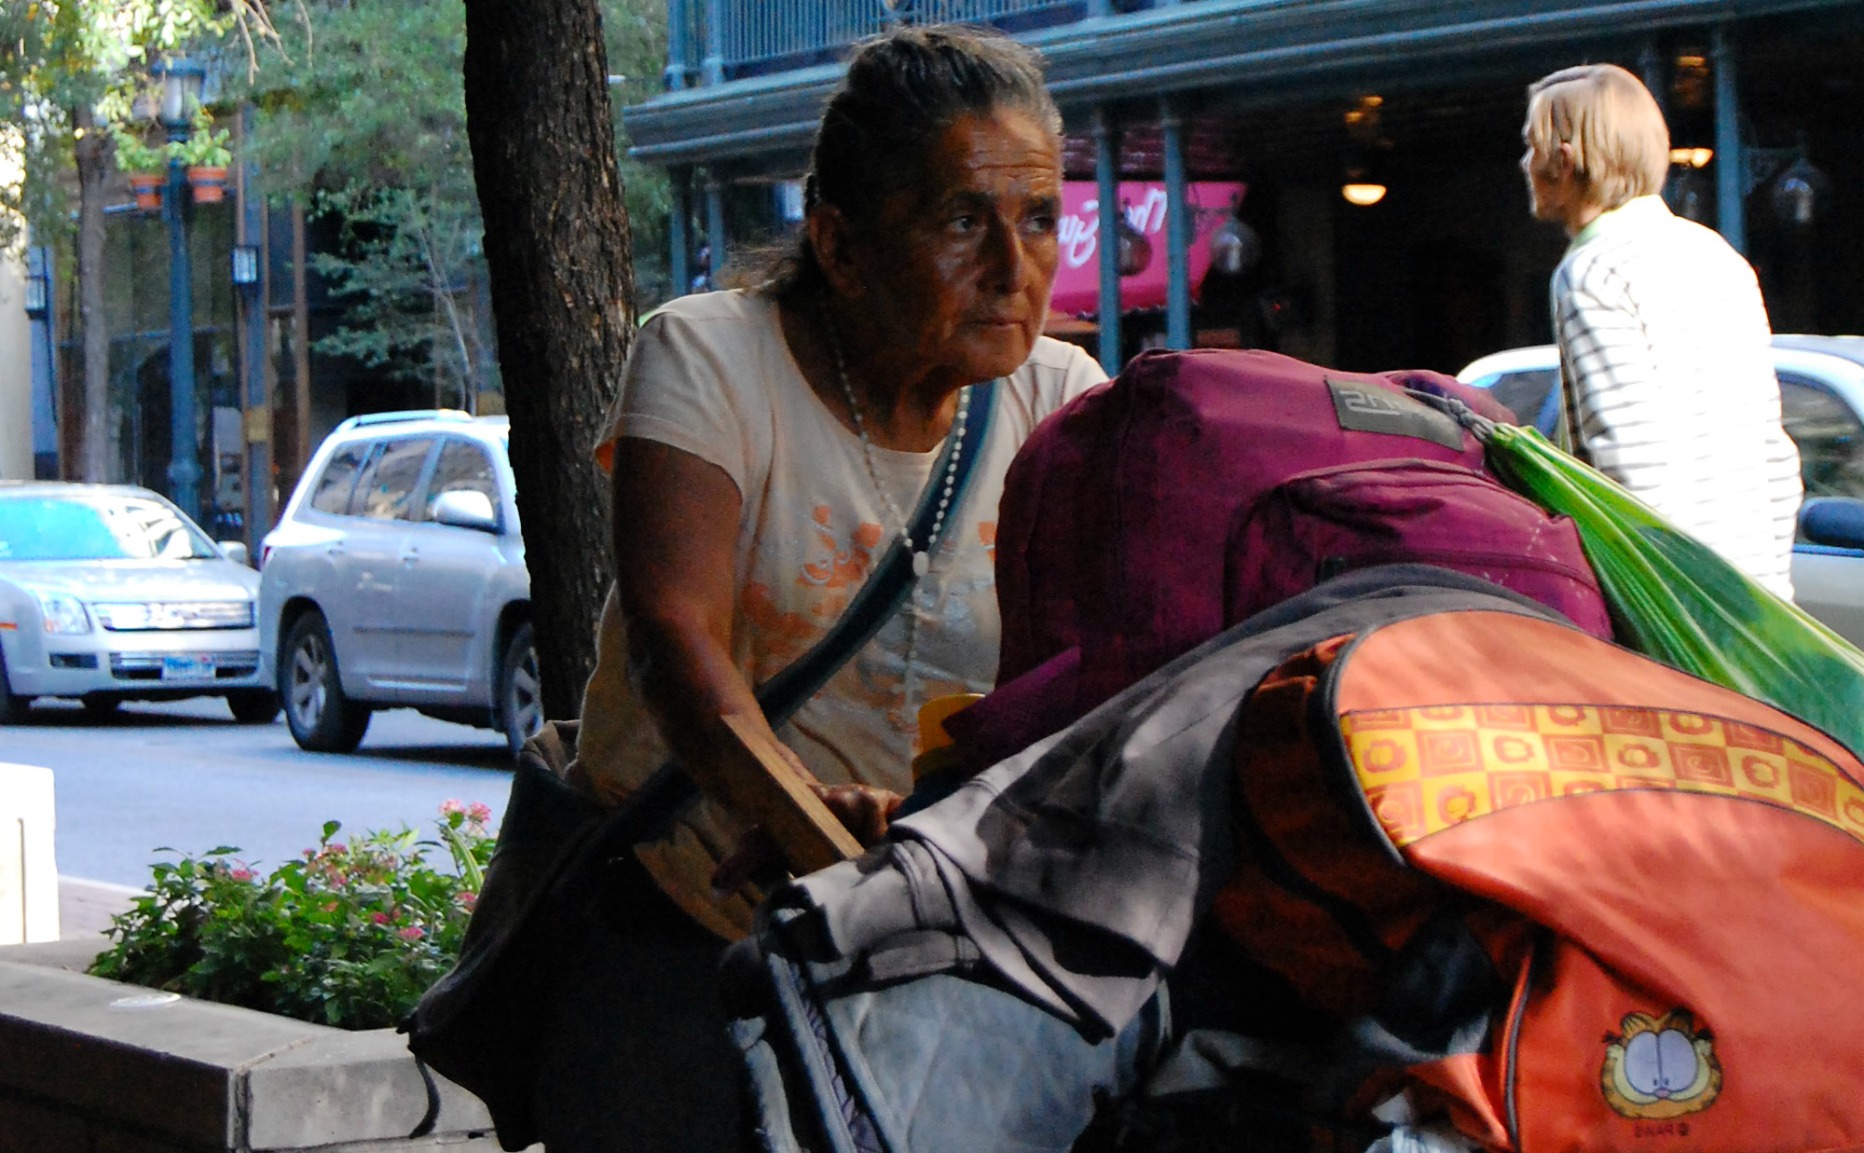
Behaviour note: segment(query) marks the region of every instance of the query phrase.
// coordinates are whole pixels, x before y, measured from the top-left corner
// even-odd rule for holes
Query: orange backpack
[[[1570,628],[1526,616],[1472,610],[1419,617],[1329,641],[1291,659],[1263,681],[1239,721],[1236,809],[1240,870],[1216,898],[1215,918],[1252,958],[1285,976],[1309,1006],[1341,1022],[1376,1021],[1415,1055],[1359,1082],[1358,1111],[1401,1089],[1487,1147],[1531,1153],[1797,1153],[1864,1149],[1864,770],[1854,752],[1791,716]],[[1476,1029],[1454,1019],[1473,1007]]]

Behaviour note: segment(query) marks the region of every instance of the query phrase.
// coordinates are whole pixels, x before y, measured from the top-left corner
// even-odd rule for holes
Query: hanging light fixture
[[[1341,188],[1341,196],[1349,203],[1358,207],[1369,207],[1383,200],[1388,190],[1385,184],[1374,175],[1370,157],[1376,150],[1390,148],[1390,143],[1382,134],[1380,127],[1380,110],[1383,104],[1382,96],[1368,95],[1360,98],[1358,105],[1346,112],[1344,118],[1348,139],[1344,162],[1345,175]]]
[[[1828,195],[1830,182],[1823,172],[1813,165],[1802,153],[1775,181],[1771,193],[1772,207],[1777,218],[1784,223],[1798,227],[1806,227],[1813,223],[1819,207]]]
[[[1118,239],[1119,269],[1121,277],[1132,277],[1142,272],[1149,266],[1152,256],[1152,247],[1148,238],[1129,223],[1124,206],[1115,215],[1115,228]]]
[[[1254,267],[1261,257],[1262,242],[1255,230],[1236,215],[1236,206],[1233,205],[1224,219],[1211,233],[1208,242],[1212,268],[1226,275],[1241,275]]]
[[[1348,203],[1361,207],[1367,207],[1377,204],[1386,196],[1388,189],[1386,185],[1366,179],[1355,180],[1350,177],[1341,187],[1341,195]]]

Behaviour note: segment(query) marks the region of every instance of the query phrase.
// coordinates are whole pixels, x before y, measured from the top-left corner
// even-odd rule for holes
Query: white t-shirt
[[[1594,465],[1666,518],[1783,597],[1791,596],[1790,560],[1801,496],[1798,452],[1782,426],[1781,400],[1771,358],[1769,322],[1753,270],[1717,233],[1672,214],[1658,196],[1640,197],[1598,217],[1575,237],[1551,282],[1552,300],[1565,377],[1576,403],[1576,433]]]
[[[898,530],[868,471],[861,440],[835,417],[801,375],[784,340],[774,299],[752,291],[725,291],[680,298],[656,313],[638,333],[599,460],[619,437],[639,437],[670,445],[720,467],[743,498],[735,555],[734,663],[752,685],[763,683],[809,649],[838,619]],[[946,519],[927,572],[898,614],[777,732],[823,783],[853,782],[909,792],[919,704],[943,694],[988,691],[995,679],[1000,631],[994,580],[994,545],[1003,476],[1015,452],[1039,420],[1106,377],[1097,364],[1077,347],[1041,337],[1026,362],[999,386],[987,438],[964,449],[982,452],[956,516]],[[601,623],[597,667],[585,694],[578,758],[592,782],[612,796],[623,796],[667,759],[666,746],[626,676],[625,626],[612,590]],[[733,844],[741,827],[713,805],[670,843],[642,848],[643,863],[682,905],[713,904],[707,881],[717,858]],[[875,468],[899,509],[909,518],[939,452],[913,453],[874,448]],[[905,666],[910,642],[911,694]],[[742,928],[741,908],[728,918]]]

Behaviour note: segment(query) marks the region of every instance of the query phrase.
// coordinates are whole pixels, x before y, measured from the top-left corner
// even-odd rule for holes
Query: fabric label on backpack
[[[1329,377],[1326,379],[1340,427],[1345,430],[1406,436],[1431,442],[1453,450],[1464,446],[1464,432],[1452,417],[1387,387]]]

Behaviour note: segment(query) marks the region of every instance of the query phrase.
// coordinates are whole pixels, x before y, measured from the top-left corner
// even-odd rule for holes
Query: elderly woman
[[[861,47],[823,113],[814,147],[802,241],[782,273],[764,287],[686,297],[657,312],[639,333],[601,457],[612,467],[617,584],[602,615],[599,666],[587,689],[575,783],[617,803],[672,755],[705,783],[708,767],[730,762],[724,715],[761,716],[752,692],[828,632],[907,521],[948,439],[986,422],[988,431],[959,450],[977,458],[968,489],[912,547],[916,579],[899,612],[774,734],[798,765],[835,794],[845,819],[871,840],[909,783],[919,705],[936,696],[991,687],[999,648],[992,551],[1002,478],[1015,451],[1038,421],[1105,377],[1082,351],[1041,336],[1058,259],[1056,228],[1061,209],[1060,120],[1033,52],[1001,37],[948,28],[905,28]],[[638,877],[613,982],[630,986],[620,1028],[563,1075],[603,1078],[667,1123],[666,1147],[708,1148],[707,1127],[733,1116],[733,1064],[709,978],[722,945],[749,928],[749,902],[713,888],[718,864],[739,840],[747,821],[708,798],[666,838],[637,849],[649,881]],[[616,1148],[659,1148],[640,1114],[624,1108]],[[991,421],[971,410],[974,385],[995,380]],[[669,1035],[682,1031],[696,1052],[670,1058]],[[593,1125],[550,1148],[594,1146]]]

